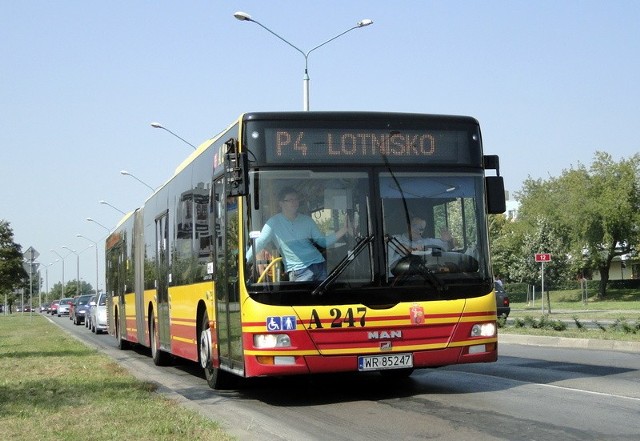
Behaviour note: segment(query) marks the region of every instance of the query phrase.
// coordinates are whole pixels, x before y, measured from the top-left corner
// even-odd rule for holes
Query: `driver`
[[[268,243],[273,243],[279,250],[284,262],[285,270],[288,274],[290,281],[320,281],[326,278],[327,272],[324,258],[315,245],[326,248],[334,243],[351,230],[348,222],[338,231],[326,236],[322,234],[311,217],[298,213],[300,198],[298,191],[292,187],[285,187],[278,193],[278,201],[281,211],[266,222],[255,242],[256,252],[261,251]],[[250,261],[254,251],[250,248],[247,254],[247,261]]]
[[[393,236],[392,242],[388,246],[389,273],[393,269],[399,260],[415,251],[423,251],[428,248],[439,248],[444,251],[448,251],[453,248],[454,241],[450,231],[445,228],[440,228],[440,238],[423,238],[422,235],[426,227],[426,221],[422,218],[418,216],[412,216],[410,220],[410,225],[409,232]]]

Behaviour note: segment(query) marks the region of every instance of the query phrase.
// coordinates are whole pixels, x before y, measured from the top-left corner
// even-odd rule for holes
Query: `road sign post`
[[[551,262],[551,254],[547,253],[535,253],[535,261],[541,263],[541,303],[542,305],[541,310],[544,315],[544,292],[545,294],[544,287],[544,262]],[[548,296],[548,307],[550,312],[550,300]]]
[[[33,272],[38,269],[39,264],[34,262],[39,256],[39,252],[32,247],[30,247],[24,252],[23,256],[26,262],[26,266],[28,265],[29,280],[30,286],[29,300],[30,308],[30,313],[32,316],[33,310]],[[24,312],[24,291],[23,289],[22,306]],[[40,291],[38,288],[38,292]]]

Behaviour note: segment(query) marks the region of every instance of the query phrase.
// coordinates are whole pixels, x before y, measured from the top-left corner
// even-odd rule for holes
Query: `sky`
[[[469,115],[480,121],[485,153],[500,155],[500,171],[512,199],[527,178],[548,179],[580,164],[591,165],[596,151],[606,151],[617,161],[639,152],[640,106],[640,2],[633,0],[563,0],[405,1],[372,0],[174,1],[0,0],[0,218],[8,221],[23,251],[33,246],[39,253],[43,279],[50,287],[62,280],[62,257],[65,281],[79,278],[96,286],[96,244],[98,249],[98,286],[104,290],[104,239],[125,212],[142,205],[151,192],[143,183],[155,188],[167,181],[193,148],[165,130],[150,127],[154,121],[196,146],[216,134],[246,111],[303,110],[304,56],[254,23],[237,21],[232,14],[241,10],[305,52],[367,18],[374,24],[353,30],[309,54],[310,110],[357,110]],[[119,173],[125,169],[141,181]]]

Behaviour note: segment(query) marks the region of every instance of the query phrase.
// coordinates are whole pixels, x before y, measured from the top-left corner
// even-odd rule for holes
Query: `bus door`
[[[110,333],[116,336],[116,325],[124,337],[127,333],[126,315],[125,292],[125,259],[126,259],[124,242],[120,241],[108,250],[108,263],[109,267],[107,273],[108,280],[107,287],[107,306],[109,311],[113,311],[113,303],[117,300],[118,308],[117,325],[113,320],[112,313],[108,314],[108,328]],[[96,295],[96,303],[100,299]]]
[[[157,292],[157,308],[158,336],[160,347],[167,350],[170,349],[170,330],[169,307],[168,297],[169,273],[169,243],[168,212],[166,211],[156,218],[156,244]]]
[[[214,248],[216,268],[215,275],[216,319],[216,328],[220,362],[221,366],[237,371],[243,371],[243,357],[241,331],[242,332],[240,312],[238,274],[238,209],[236,197],[227,197],[224,187],[224,180],[219,178],[214,184],[215,210],[215,235]]]
[[[144,276],[145,254],[145,247],[143,241],[140,236],[140,232],[144,231],[144,218],[142,210],[136,210],[134,222],[134,233],[131,238],[132,250],[132,255],[134,271],[133,290],[135,294],[136,322],[137,334],[137,342],[145,342],[146,325],[145,321],[146,319],[144,299]]]

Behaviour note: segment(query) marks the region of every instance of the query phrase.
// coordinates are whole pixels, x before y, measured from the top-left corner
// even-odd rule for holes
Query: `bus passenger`
[[[326,248],[351,231],[348,222],[338,231],[326,236],[322,234],[311,217],[298,213],[300,202],[299,193],[293,187],[285,187],[279,192],[278,197],[281,212],[271,217],[265,224],[255,242],[257,253],[271,242],[278,248],[283,259],[284,265],[290,281],[320,281],[326,279],[327,271],[324,258],[315,245]],[[253,253],[251,248],[247,254],[247,262],[251,260]]]
[[[412,216],[410,220],[410,228],[409,233],[394,235],[392,240],[388,247],[388,267],[390,272],[401,258],[406,256],[416,251],[423,251],[428,248],[439,248],[443,251],[448,251],[453,248],[454,240],[449,230],[445,228],[440,229],[441,238],[423,238],[422,235],[426,227],[426,221],[422,218],[418,216]]]

